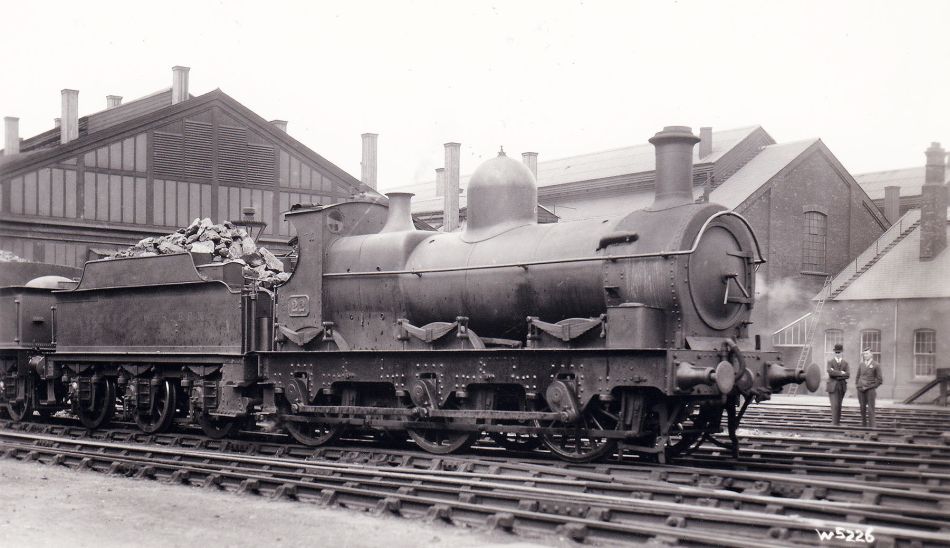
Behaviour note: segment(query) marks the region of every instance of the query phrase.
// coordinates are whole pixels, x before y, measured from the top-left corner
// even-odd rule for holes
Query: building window
[[[826,268],[826,250],[827,216],[817,211],[805,211],[804,216],[803,253],[802,258],[802,271],[809,272],[824,273]]]
[[[881,363],[881,332],[878,330],[863,330],[860,334],[860,350],[862,353],[862,361],[863,361],[863,350],[870,347],[873,359],[879,364]]]
[[[843,344],[844,340],[843,331],[838,329],[830,329],[825,331],[825,347],[824,351],[826,363],[834,357],[834,346],[837,344]]]
[[[915,377],[931,377],[935,375],[936,357],[936,331],[929,329],[922,329],[914,331],[914,373]]]

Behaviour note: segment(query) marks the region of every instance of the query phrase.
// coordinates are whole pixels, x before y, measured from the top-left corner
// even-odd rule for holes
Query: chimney
[[[930,147],[925,151],[926,161],[925,184],[939,184],[943,185],[946,181],[946,152],[941,146],[939,142],[932,142]]]
[[[893,224],[900,216],[900,186],[886,186],[884,189],[885,193],[884,200],[884,214],[886,219]]]
[[[362,139],[361,183],[362,182],[374,190],[377,188],[377,143],[378,135],[373,133],[363,133]]]
[[[700,127],[700,139],[698,157],[701,159],[712,153],[712,127]]]
[[[19,124],[19,117],[4,117],[5,127],[4,156],[11,156],[20,153]]]
[[[445,192],[445,168],[438,168],[435,170],[436,174],[436,196],[440,197],[444,196]]]
[[[61,144],[65,144],[78,138],[78,90],[63,89],[61,92],[62,96],[61,123]]]
[[[946,179],[946,152],[937,142],[933,142],[925,152],[927,160],[925,178],[925,183],[922,188],[921,205],[920,238],[920,260],[934,259],[947,245],[946,227],[947,223],[947,187],[944,183]]]
[[[411,215],[411,197],[415,194],[402,192],[393,192],[385,194],[389,200],[389,208],[386,222],[380,233],[416,230]]]
[[[172,67],[173,73],[172,98],[172,104],[176,104],[188,99],[188,77],[190,69],[189,67],[177,66]]]
[[[270,123],[272,125],[278,129],[286,133],[287,132],[287,128],[288,122],[284,120],[271,120]]]
[[[107,109],[115,108],[121,105],[122,100],[122,96],[113,95],[109,95],[106,97],[107,103]]]
[[[60,128],[61,126],[61,118],[57,117],[55,118],[54,119],[54,128]]]
[[[449,232],[453,231],[459,227],[459,202],[460,180],[460,143],[449,142],[444,145],[445,151],[445,181],[443,226],[442,231]]]
[[[538,152],[523,152],[522,157],[523,163],[527,166],[532,173],[537,182],[538,176]]]
[[[693,135],[689,127],[679,126],[667,126],[648,141],[655,146],[656,162],[655,185],[655,200],[649,210],[661,210],[693,202],[692,171],[692,153],[693,147],[700,139]]]

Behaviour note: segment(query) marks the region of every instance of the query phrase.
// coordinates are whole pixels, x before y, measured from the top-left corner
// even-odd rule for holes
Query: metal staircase
[[[828,276],[825,280],[810,318],[805,317],[804,340],[796,366],[796,371],[802,371],[805,367],[811,347],[811,340],[819,324],[821,315],[832,281],[832,276]],[[797,395],[800,384],[793,384],[789,394],[793,395]]]
[[[835,298],[851,285],[858,277],[872,267],[876,262],[920,225],[920,209],[915,209],[909,211],[890,227],[870,246],[837,274],[831,282],[829,289],[830,297],[826,294],[819,297]]]

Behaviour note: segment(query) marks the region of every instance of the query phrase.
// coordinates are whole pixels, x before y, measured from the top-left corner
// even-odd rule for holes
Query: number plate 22
[[[294,317],[305,317],[309,315],[309,295],[293,295],[288,298],[289,316]]]

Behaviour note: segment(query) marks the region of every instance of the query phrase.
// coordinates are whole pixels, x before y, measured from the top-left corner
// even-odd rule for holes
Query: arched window
[[[833,351],[835,344],[843,344],[844,340],[843,331],[838,329],[829,329],[825,331],[825,343],[824,347],[825,363],[834,357],[834,351]]]
[[[914,331],[914,373],[915,377],[932,377],[935,375],[936,363],[936,331],[931,329],[920,329]]]
[[[820,273],[826,272],[826,254],[827,220],[826,214],[816,211],[805,211],[804,216],[804,224],[802,262],[802,271]]]
[[[878,330],[863,330],[860,334],[860,350],[862,353],[862,362],[863,360],[863,350],[870,347],[873,358],[879,365],[881,362],[881,332]]]

